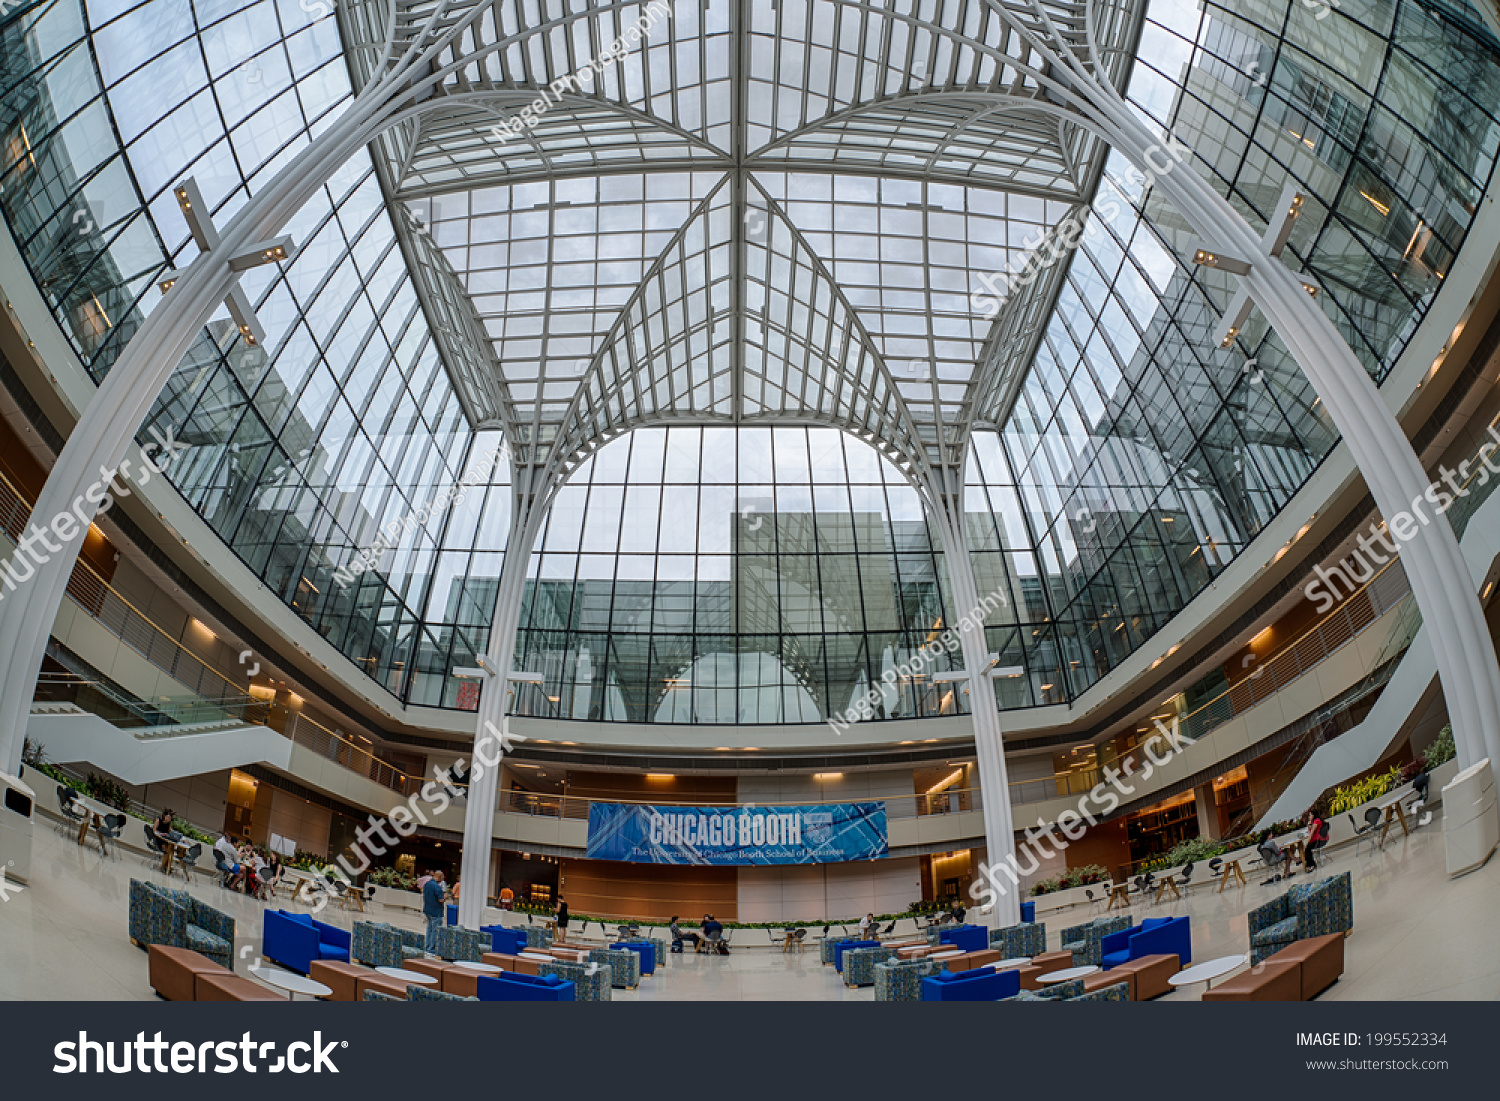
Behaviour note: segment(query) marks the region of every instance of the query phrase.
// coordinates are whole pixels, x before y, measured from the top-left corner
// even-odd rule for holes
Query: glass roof
[[[381,139],[380,169],[393,196],[409,208],[446,263],[426,265],[427,297],[467,298],[487,339],[492,380],[450,366],[472,420],[502,426],[523,463],[546,464],[557,479],[605,440],[644,423],[769,421],[832,424],[868,440],[909,472],[961,461],[967,433],[964,411],[994,319],[969,304],[972,275],[1012,266],[1091,191],[1100,167],[1099,143],[1079,129],[995,95],[1035,96],[1034,56],[988,0],[820,0],[593,3],[565,0],[480,4],[459,0],[442,8],[441,24],[470,23],[443,55],[445,76],[427,114]],[[340,9],[341,28],[357,86],[372,78],[391,33],[398,48],[437,5],[398,3],[394,32],[382,20],[389,7],[371,2]],[[1125,5],[1093,5],[1110,74],[1120,79],[1133,46],[1134,23]],[[474,363],[467,325],[438,332],[448,362]],[[1083,6],[1052,2],[1045,8],[1061,25],[1082,27]],[[606,53],[615,56],[584,82],[573,77]],[[628,28],[655,15],[654,27],[622,40]]]

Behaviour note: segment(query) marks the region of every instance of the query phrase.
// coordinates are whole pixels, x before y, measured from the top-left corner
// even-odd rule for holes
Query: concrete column
[[[1196,807],[1200,838],[1218,839],[1220,828],[1216,801],[1212,784],[1202,784],[1195,789]]]

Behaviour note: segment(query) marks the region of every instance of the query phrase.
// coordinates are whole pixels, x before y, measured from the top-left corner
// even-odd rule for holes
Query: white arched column
[[[962,506],[962,477],[955,479],[957,485],[930,504],[930,516],[941,534],[955,620],[948,625],[958,629],[964,668],[968,675],[968,690],[977,761],[987,860],[976,871],[977,878],[986,879],[982,867],[1012,866],[1015,849],[1014,828],[999,712],[989,671],[991,663],[983,626],[983,610],[965,534]],[[1020,921],[1020,887],[1007,881],[995,882],[996,877],[987,877],[995,893],[993,927],[1007,927]]]
[[[474,758],[471,762],[460,870],[460,878],[469,888],[460,892],[458,925],[475,930],[480,928],[488,895],[499,777],[504,754],[517,739],[510,733],[506,718],[517,631],[531,551],[546,509],[534,498],[518,493],[504,556],[486,658],[493,673],[484,679],[478,710]]]

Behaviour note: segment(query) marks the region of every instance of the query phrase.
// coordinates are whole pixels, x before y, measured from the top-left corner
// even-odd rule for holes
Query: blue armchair
[[[963,925],[944,928],[939,931],[939,942],[949,944],[966,952],[982,951],[988,948],[988,932],[985,927],[974,925]]]
[[[1015,968],[997,973],[992,966],[961,972],[942,971],[932,977],[924,978],[921,984],[923,1001],[996,1001],[1017,995],[1020,991],[1020,974]]]
[[[310,971],[311,963],[320,959],[349,963],[351,935],[348,931],[315,920],[304,914],[268,909],[263,915],[262,956],[305,975]]]
[[[481,926],[480,932],[489,934],[492,939],[492,951],[508,955],[519,955],[527,946],[527,937],[524,929],[510,928],[500,925]]]
[[[543,1001],[558,1002],[575,1000],[576,986],[574,982],[562,979],[558,975],[534,976],[512,972],[506,972],[496,976],[482,975],[476,980],[476,990],[479,1001],[530,1002]]]
[[[1100,942],[1101,966],[1106,970],[1146,956],[1173,954],[1177,955],[1181,966],[1186,967],[1191,963],[1191,940],[1189,920],[1186,916],[1170,918],[1147,918],[1139,926],[1105,936]]]
[[[1085,924],[1065,929],[1061,932],[1061,949],[1073,952],[1074,964],[1102,966],[1102,942],[1105,937],[1132,928],[1132,919],[1128,916],[1098,918]]]
[[[1314,883],[1297,885],[1278,898],[1250,912],[1248,919],[1252,966],[1298,940],[1338,933],[1346,933],[1352,930],[1352,880],[1349,872]]]

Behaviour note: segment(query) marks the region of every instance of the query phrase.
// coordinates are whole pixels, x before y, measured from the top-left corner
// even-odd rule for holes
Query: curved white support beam
[[[485,678],[477,714],[475,759],[471,764],[459,878],[469,887],[459,893],[458,925],[475,931],[481,927],[489,889],[492,845],[501,762],[510,740],[506,717],[519,618],[532,548],[547,510],[545,502],[518,495],[503,560],[485,662],[496,674]]]
[[[989,671],[991,663],[983,626],[983,612],[963,525],[961,477],[955,491],[930,503],[930,515],[942,538],[956,622],[947,626],[958,628],[970,701],[986,846],[985,864],[992,867],[1010,863],[1015,851],[1014,828],[999,712]],[[1020,922],[1020,889],[1015,887],[1006,891],[996,889],[992,925],[1000,928]]]

